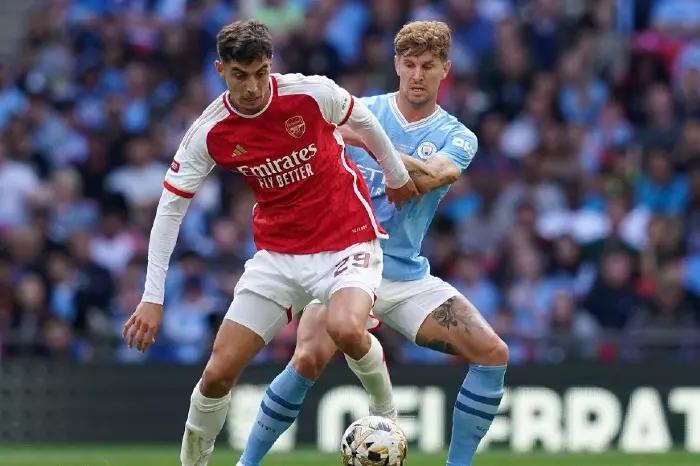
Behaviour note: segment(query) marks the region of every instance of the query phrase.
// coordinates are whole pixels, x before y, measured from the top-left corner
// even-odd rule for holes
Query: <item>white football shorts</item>
[[[383,266],[383,254],[378,240],[355,244],[342,251],[317,253],[304,255],[284,254],[261,250],[246,262],[244,271],[234,290],[234,297],[225,317],[249,328],[262,337],[267,343],[299,312],[312,300],[316,299],[325,304],[329,302],[330,296],[339,289],[352,287],[362,289],[374,300],[375,292],[380,283]],[[269,300],[270,306],[241,306],[236,299],[242,293],[254,293]]]
[[[395,281],[387,279],[383,279],[376,292],[376,299],[373,309],[368,318],[366,328],[370,331],[375,331],[384,323],[399,332],[415,343],[416,336],[420,327],[427,317],[439,306],[449,299],[462,294],[451,285],[436,276],[429,275],[422,279],[409,281]],[[311,303],[317,304],[321,301],[315,300]]]
[[[377,296],[373,310],[374,314],[385,324],[402,334],[407,338],[415,342],[416,336],[420,327],[427,317],[439,306],[449,299],[460,294],[452,285],[433,275],[429,275],[422,279],[409,281],[395,281],[384,278],[376,292]]]

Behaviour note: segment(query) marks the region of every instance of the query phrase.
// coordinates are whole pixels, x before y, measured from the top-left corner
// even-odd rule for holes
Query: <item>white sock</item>
[[[213,448],[214,443],[223,426],[226,419],[231,397],[230,393],[221,398],[208,398],[201,394],[200,387],[201,380],[195,387],[192,394],[190,406],[184,432],[181,450],[181,461],[184,466],[193,466],[206,465]]]
[[[355,360],[345,354],[346,360],[350,368],[359,379],[369,395],[371,411],[376,412],[386,412],[393,409],[393,396],[391,380],[384,359],[382,346],[378,339],[370,333],[371,345],[368,353],[358,360]]]

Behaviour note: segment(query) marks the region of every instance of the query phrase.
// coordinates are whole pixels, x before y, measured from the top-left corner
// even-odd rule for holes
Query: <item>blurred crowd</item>
[[[214,71],[215,36],[221,26],[238,18],[256,17],[268,23],[275,37],[274,70],[328,75],[357,96],[393,91],[398,86],[391,58],[393,37],[405,20],[436,19],[447,21],[453,30],[452,72],[441,88],[439,103],[477,133],[480,151],[443,202],[424,248],[435,274],[451,282],[473,302],[510,345],[513,363],[589,360],[689,360],[700,353],[700,2],[695,0],[375,0],[56,0],[42,2],[25,17],[25,37],[14,55],[0,60],[0,359],[31,356],[82,361],[138,361],[202,362],[246,260],[254,253],[249,222],[253,199],[237,176],[216,170],[199,191],[183,224],[166,285],[166,312],[156,345],[145,355],[127,349],[119,338],[122,325],[138,303],[143,289],[148,237],[165,170],[190,122],[225,88]],[[391,360],[407,362],[451,362],[451,358],[416,347],[384,329],[381,334]],[[290,324],[256,360],[286,362],[294,348],[295,323]]]

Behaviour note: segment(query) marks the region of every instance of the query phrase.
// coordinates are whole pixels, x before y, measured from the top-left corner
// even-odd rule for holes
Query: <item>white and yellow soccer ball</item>
[[[405,435],[399,426],[390,419],[378,416],[366,416],[355,421],[344,432],[341,443],[342,466],[403,466],[407,455],[407,443]]]

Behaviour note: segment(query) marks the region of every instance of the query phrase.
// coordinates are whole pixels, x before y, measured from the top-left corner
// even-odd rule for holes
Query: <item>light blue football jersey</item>
[[[398,210],[389,202],[385,193],[384,176],[377,162],[364,150],[347,145],[347,153],[360,169],[368,185],[374,210],[380,223],[389,234],[389,238],[381,242],[384,253],[384,278],[400,281],[416,280],[425,277],[429,272],[429,261],[421,255],[422,242],[440,202],[450,187],[443,186],[425,195],[418,201],[412,201]],[[397,150],[420,160],[425,161],[436,154],[448,158],[461,170],[466,169],[477,151],[477,137],[454,117],[440,107],[431,115],[421,120],[409,123],[400,112],[395,99],[396,93],[360,98],[361,100],[376,116]]]

